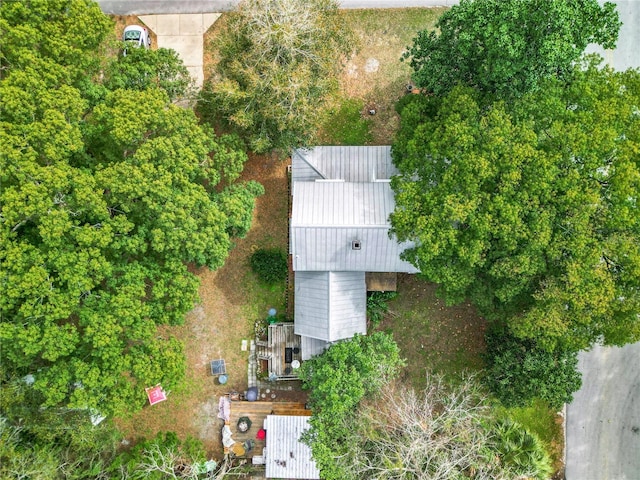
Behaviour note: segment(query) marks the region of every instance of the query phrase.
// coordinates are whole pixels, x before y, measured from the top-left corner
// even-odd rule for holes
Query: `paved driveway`
[[[203,67],[203,35],[219,17],[220,13],[201,13],[197,14],[139,15],[140,20],[157,35],[157,47],[175,50],[183,61],[198,89],[202,88],[204,76]]]

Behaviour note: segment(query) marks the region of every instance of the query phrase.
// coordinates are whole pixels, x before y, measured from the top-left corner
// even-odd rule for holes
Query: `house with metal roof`
[[[298,149],[293,152],[291,173],[292,189],[292,207],[290,223],[290,248],[295,284],[294,317],[295,333],[301,336],[303,361],[321,352],[329,343],[366,333],[366,310],[367,274],[378,273],[418,272],[414,266],[400,258],[401,252],[413,244],[399,243],[389,235],[390,228],[389,215],[393,212],[395,205],[390,179],[397,171],[391,160],[390,146],[368,146],[346,147],[320,146],[309,149]]]
[[[309,429],[309,416],[268,415],[263,423],[267,434],[264,460],[266,468],[265,476],[269,479],[294,479],[315,480],[320,478],[320,473],[313,459],[310,447],[300,441],[303,432]]]

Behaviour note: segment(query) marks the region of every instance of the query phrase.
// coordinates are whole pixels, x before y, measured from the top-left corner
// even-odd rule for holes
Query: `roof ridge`
[[[313,163],[309,161],[308,157],[302,154],[303,151],[311,153],[316,147],[311,149],[305,148],[298,148],[294,150],[294,155],[297,155],[299,159],[308,165],[313,170],[324,179],[328,179],[328,175],[320,170],[318,166]]]

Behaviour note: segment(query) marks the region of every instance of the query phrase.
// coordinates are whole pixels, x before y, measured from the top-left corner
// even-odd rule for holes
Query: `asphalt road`
[[[223,12],[233,9],[239,0],[97,0],[104,12],[108,14],[145,14],[204,13]],[[458,0],[340,0],[341,8],[396,8],[442,6],[449,6],[459,3]]]
[[[111,14],[125,15],[132,14],[175,14],[214,13],[227,11],[233,9],[238,2],[237,0],[97,0],[97,1],[104,13]]]
[[[588,47],[587,52],[594,52],[598,53],[605,58],[605,61],[615,69],[621,71],[630,68],[636,68],[640,67],[640,0],[609,0],[616,4],[620,19],[623,23],[620,30],[618,45],[615,50],[605,50],[598,46],[592,44]],[[637,477],[640,479],[640,472]],[[604,0],[599,0],[601,4]]]
[[[567,480],[640,480],[640,342],[620,348],[610,347],[596,347],[589,352],[582,352],[579,357],[579,368],[583,373],[583,385],[568,408],[567,423],[567,458],[565,475]]]

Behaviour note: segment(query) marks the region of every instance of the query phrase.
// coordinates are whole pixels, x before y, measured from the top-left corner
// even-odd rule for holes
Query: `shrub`
[[[510,419],[500,419],[493,426],[492,449],[498,453],[502,462],[519,478],[528,478],[538,480],[544,480],[550,477],[553,470],[550,458],[543,443],[538,436],[530,432],[518,423]]]
[[[400,115],[406,106],[414,102],[426,103],[428,101],[424,95],[415,95],[411,93],[408,93],[399,98],[394,107],[396,112]]]
[[[581,387],[581,376],[577,369],[577,352],[558,347],[549,351],[536,344],[535,340],[518,338],[503,329],[493,328],[486,335],[487,350],[486,354],[487,370],[486,381],[489,388],[506,407],[523,407],[531,405],[534,397],[546,401],[551,408],[560,409],[563,404],[572,400],[572,394]]]
[[[352,421],[354,413],[363,397],[375,395],[392,379],[396,377],[405,364],[400,355],[400,350],[390,334],[377,332],[371,335],[356,335],[352,338],[333,344],[320,355],[302,363],[299,374],[304,389],[310,389],[309,402],[314,413],[310,420],[311,428],[303,434],[302,441],[310,445],[314,459],[324,479],[330,480],[342,478],[342,470],[338,464],[338,459],[346,454],[351,444],[343,440],[351,435],[351,430],[355,425]]]
[[[375,328],[380,322],[388,311],[388,301],[397,298],[397,292],[371,292],[367,298],[367,316],[372,328]]]
[[[250,257],[250,265],[252,269],[257,275],[261,281],[270,284],[285,280],[288,272],[287,256],[281,249],[259,249]]]

